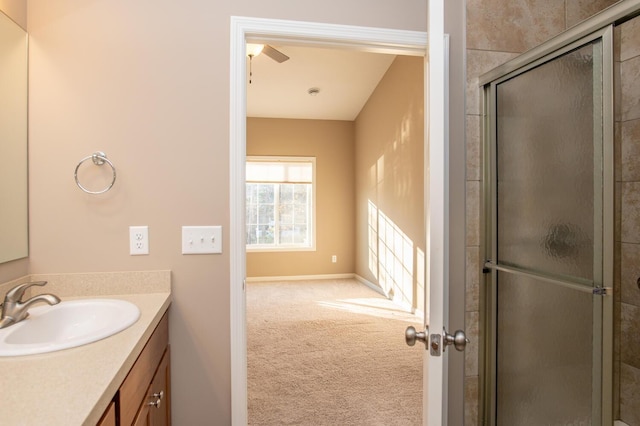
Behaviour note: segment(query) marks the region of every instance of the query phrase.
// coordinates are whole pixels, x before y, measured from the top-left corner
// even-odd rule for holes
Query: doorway
[[[246,304],[244,292],[245,256],[244,237],[245,231],[243,221],[244,213],[244,167],[246,155],[246,106],[243,101],[246,97],[245,76],[246,75],[244,46],[246,42],[258,39],[278,40],[286,44],[292,43],[321,45],[395,54],[424,55],[426,47],[426,33],[384,29],[375,29],[306,23],[302,24],[295,22],[233,17],[231,23],[232,39],[231,58],[231,162],[231,230],[231,301],[232,393],[233,397],[232,410],[234,424],[246,424],[247,417],[246,406],[247,397],[246,392]]]
[[[485,328],[487,332],[485,370],[485,420],[487,424],[508,425],[543,424],[611,424],[611,367],[613,254],[613,87],[611,69],[612,27],[608,26],[586,37],[557,46],[551,53],[522,61],[485,84],[486,133],[485,138],[485,260]]]

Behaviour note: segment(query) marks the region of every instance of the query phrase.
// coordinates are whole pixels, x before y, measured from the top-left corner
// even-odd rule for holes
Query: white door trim
[[[289,44],[295,44],[350,48],[367,51],[419,56],[425,56],[427,48],[427,34],[423,32],[317,23],[231,16],[230,25],[230,227],[229,231],[230,269],[230,323],[232,424],[238,426],[247,425],[247,383],[246,302],[244,288],[246,258],[245,253],[244,198],[246,146],[246,42],[251,41],[285,42]]]

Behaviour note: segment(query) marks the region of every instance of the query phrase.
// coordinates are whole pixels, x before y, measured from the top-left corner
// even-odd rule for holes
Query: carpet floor
[[[248,388],[249,425],[365,425],[369,426],[422,425],[422,351],[415,347],[408,347],[404,341],[404,329],[411,324],[420,327],[420,321],[368,287],[354,280],[323,280],[319,281],[251,283],[247,286]]]

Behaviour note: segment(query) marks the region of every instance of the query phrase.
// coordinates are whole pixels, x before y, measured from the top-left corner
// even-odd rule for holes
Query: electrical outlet
[[[332,255],[331,259],[332,263],[337,263],[337,255]]]
[[[149,243],[148,226],[130,226],[130,255],[149,255]]]

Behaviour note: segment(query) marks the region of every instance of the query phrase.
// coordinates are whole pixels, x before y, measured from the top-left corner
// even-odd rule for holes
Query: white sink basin
[[[51,352],[83,345],[111,336],[127,328],[136,322],[140,315],[139,308],[134,304],[127,301],[115,299],[85,299],[81,300],[65,301],[53,306],[43,305],[30,308],[29,315],[25,320],[0,330],[0,356],[17,356]]]

